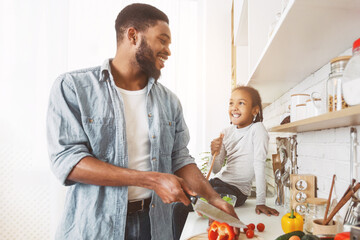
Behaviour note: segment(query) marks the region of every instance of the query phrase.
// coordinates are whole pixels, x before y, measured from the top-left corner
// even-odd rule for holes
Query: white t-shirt
[[[266,192],[265,167],[266,158],[268,149],[269,137],[268,133],[261,121],[256,123],[253,123],[246,127],[238,129],[235,125],[233,125],[223,130],[224,135],[222,147],[219,154],[215,159],[213,170],[213,172],[217,174],[213,177],[216,177],[227,183],[236,187],[244,194],[249,196],[251,192],[251,187],[252,181],[255,177],[256,183],[256,204],[258,205],[265,204]],[[224,160],[227,155],[227,161],[226,166],[222,167]]]
[[[119,94],[121,94],[124,104],[126,128],[126,136],[128,151],[128,169],[135,169],[141,171],[151,171],[150,154],[149,128],[146,107],[146,100],[147,86],[144,89],[135,91],[130,91],[119,88],[117,88]],[[151,197],[151,190],[149,189],[133,186],[129,186],[128,191],[128,200],[130,201],[139,200]]]

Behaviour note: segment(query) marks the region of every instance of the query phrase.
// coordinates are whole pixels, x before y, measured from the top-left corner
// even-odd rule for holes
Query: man
[[[144,4],[133,4],[124,8],[119,14],[116,20],[117,50],[114,58],[106,60],[101,67],[90,68],[63,74],[56,80],[51,93],[47,120],[49,151],[52,170],[64,185],[70,186],[66,199],[64,216],[56,235],[56,239],[148,239],[165,240],[172,239],[171,218],[171,203],[175,202],[190,203],[184,192],[192,195],[197,194],[206,198],[212,204],[236,216],[233,208],[218,196],[197,168],[187,148],[189,140],[188,130],[184,120],[180,103],[175,95],[157,81],[165,62],[171,54],[169,47],[171,36],[168,17],[157,8]]]

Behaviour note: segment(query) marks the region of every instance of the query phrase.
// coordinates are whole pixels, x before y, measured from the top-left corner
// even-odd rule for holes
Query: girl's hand
[[[263,213],[267,215],[268,216],[274,215],[277,216],[279,215],[279,212],[275,209],[269,207],[265,205],[257,205],[255,209],[256,213],[259,214]]]
[[[225,134],[221,133],[219,138],[214,139],[211,143],[211,153],[213,156],[216,152],[219,153],[221,149],[222,143],[224,136],[224,135]]]

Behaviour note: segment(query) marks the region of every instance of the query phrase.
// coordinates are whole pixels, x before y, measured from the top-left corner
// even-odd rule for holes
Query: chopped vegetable
[[[226,196],[222,197],[222,199],[231,204],[232,203],[232,199],[230,197]]]
[[[216,221],[214,221],[211,225],[208,232],[208,236],[209,240],[233,240],[235,236],[235,234],[233,228],[226,223],[220,223]]]

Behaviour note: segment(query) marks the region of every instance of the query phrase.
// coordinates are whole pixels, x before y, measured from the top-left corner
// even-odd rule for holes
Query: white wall
[[[317,178],[317,184],[318,188],[317,193],[318,197],[327,198],[329,193],[333,174],[337,175],[333,196],[340,199],[350,183],[350,127],[344,127],[342,128],[328,129],[326,130],[297,133],[298,149],[298,156],[299,174],[314,174]],[[281,115],[283,114],[290,103],[290,95],[296,93],[310,93],[314,91],[320,92],[322,100],[326,99],[325,90],[326,83],[330,69],[330,62],[309,76],[300,83],[270,105],[264,109],[264,123],[268,129],[279,124]],[[286,136],[289,134],[271,133],[271,142],[269,155],[276,153],[276,147],[275,138],[278,136]],[[342,218],[347,209],[347,205],[340,211]],[[351,49],[347,49],[342,55],[351,55]],[[357,131],[360,133],[360,126],[356,126]],[[359,167],[356,170],[359,175]],[[322,107],[325,108],[325,101]],[[358,157],[360,151],[358,147]]]
[[[75,69],[100,65],[105,58],[114,56],[116,46],[115,41],[114,20],[120,9],[134,0],[107,0],[106,4],[98,0],[81,0],[68,0],[4,1],[0,0],[0,117],[0,211],[2,215],[0,219],[0,239],[37,239],[52,239],[63,210],[63,201],[66,188],[61,186],[50,170],[47,153],[45,122],[49,90],[58,74]],[[231,86],[230,21],[231,0],[222,1],[210,0],[165,1],[159,0],[148,0],[144,1],[157,6],[169,15],[173,41],[171,47],[173,51],[160,81],[178,95],[183,105],[185,118],[190,130],[191,139],[189,147],[193,156],[197,158],[200,152],[209,151],[210,141],[217,136],[223,127],[228,123],[226,110]],[[177,79],[166,77],[169,72],[174,75],[175,70]],[[197,19],[200,15],[201,21]]]
[[[219,136],[222,129],[229,125],[229,121],[228,112],[227,112],[231,89],[231,0],[221,1],[221,5],[218,0],[208,0],[203,2],[206,15],[204,21],[206,24],[203,37],[206,39],[203,49],[204,58],[206,62],[202,71],[204,84],[203,100],[205,103],[202,109],[204,118],[201,121],[204,131],[203,137],[201,141],[203,147],[203,151],[210,151],[210,141]]]

